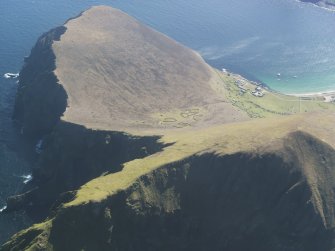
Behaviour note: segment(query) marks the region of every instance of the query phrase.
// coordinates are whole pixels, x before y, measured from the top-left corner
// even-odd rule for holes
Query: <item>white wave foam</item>
[[[0,213],[1,213],[7,209],[7,206],[3,206],[5,207],[0,208]]]
[[[19,73],[5,73],[3,76],[4,78],[9,79],[15,79],[19,77]]]
[[[33,178],[34,177],[30,174],[26,175],[23,175],[19,177],[23,178],[23,183],[26,184],[30,182]]]

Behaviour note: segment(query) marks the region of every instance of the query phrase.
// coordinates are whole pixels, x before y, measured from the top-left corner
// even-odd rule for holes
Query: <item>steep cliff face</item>
[[[66,108],[67,102],[67,95],[64,89],[58,82],[57,78],[53,72],[55,69],[55,56],[51,47],[54,41],[59,40],[61,35],[66,31],[65,27],[61,26],[50,31],[41,36],[35,46],[32,50],[30,55],[25,61],[25,63],[20,73],[20,77],[13,118],[18,121],[21,128],[21,133],[31,139],[37,140],[46,134],[51,132],[52,128],[56,125]]]
[[[172,164],[141,178],[133,187],[117,200],[107,202],[103,210],[94,215],[94,204],[89,211],[81,209],[80,222],[85,224],[77,227],[66,224],[74,215],[78,215],[79,208],[67,211],[54,221],[52,230],[50,234],[50,242],[56,250],[72,250],[79,247],[92,251],[97,244],[100,250],[244,250],[248,247],[252,250],[300,250],[288,243],[293,233],[298,232],[308,240],[323,225],[313,213],[312,204],[303,214],[301,211],[310,197],[306,184],[296,188],[298,192],[293,191],[287,195],[285,193],[301,179],[298,172],[290,174],[288,166],[278,156],[265,156],[253,157],[247,154],[238,153],[231,156],[219,157],[211,154],[184,160],[178,164]],[[90,234],[84,229],[90,229],[93,224],[82,219],[93,219],[102,227],[96,228],[98,233],[94,242],[89,241],[84,243],[77,237]],[[289,205],[294,217],[300,214],[301,222],[282,224],[288,218],[280,212]],[[308,231],[302,230],[305,219],[314,227]],[[75,234],[70,236],[60,234],[65,228]],[[61,243],[74,243],[73,247],[67,247]],[[308,244],[299,243],[305,248]],[[278,204],[279,199],[284,201]],[[80,218],[75,218],[76,223]]]
[[[33,182],[29,185],[30,189],[25,194],[13,196],[8,199],[7,212],[24,208],[30,212],[30,214],[40,220],[44,218],[50,207],[56,200],[61,193],[77,189],[86,182],[101,175],[104,175],[122,170],[122,164],[133,159],[142,158],[161,150],[164,144],[158,143],[159,137],[152,136],[148,137],[137,137],[117,132],[91,130],[78,125],[63,122],[59,122],[53,129],[52,133],[45,137],[41,150],[42,151],[38,160],[33,169]]]
[[[4,246],[3,250],[21,250],[27,247],[22,241],[31,235],[35,236],[30,241],[33,250],[186,250],[288,250],[297,251],[334,250],[334,213],[333,196],[335,189],[335,150],[328,145],[306,133],[296,132],[286,137],[282,147],[275,152],[269,151],[254,153],[238,152],[233,154],[221,156],[209,153],[190,157],[161,167],[141,177],[130,187],[111,196],[100,202],[60,208],[56,216],[44,231],[30,230],[29,235],[25,234],[18,236]],[[311,167],[315,172],[310,172]]]
[[[42,35],[38,40],[30,55],[26,60],[20,74],[20,79],[13,116],[20,128],[20,132],[32,145],[40,142],[37,150],[42,151],[33,169],[34,180],[26,187],[24,193],[10,197],[7,201],[7,212],[22,209],[29,210],[30,214],[39,220],[43,219],[51,206],[61,193],[77,189],[86,182],[94,178],[107,173],[120,171],[124,162],[149,155],[160,150],[164,146],[156,141],[160,138],[156,136],[140,137],[132,136],[126,133],[109,130],[95,130],[87,128],[80,124],[74,124],[61,119],[68,106],[68,93],[65,89],[55,73],[56,67],[56,55],[53,47],[55,42],[60,41],[61,37],[68,29],[64,26],[60,26]]]
[[[209,154],[188,158],[179,163],[173,163],[159,169],[139,179],[130,189],[99,205],[90,204],[88,212],[82,208],[64,210],[54,222],[50,237],[50,242],[56,250],[72,250],[78,247],[91,250],[98,246],[100,250],[244,250],[312,250],[333,250],[334,209],[333,198],[335,187],[335,150],[307,134],[298,132],[289,136],[285,141],[283,149],[276,153],[253,154],[239,153],[222,157]],[[90,234],[84,229],[91,229],[93,222],[100,222],[100,227],[95,226],[97,233],[95,242],[83,241],[77,237]],[[72,234],[60,234],[67,228]],[[71,247],[62,244],[70,242],[75,244]],[[78,227],[75,222],[81,222]],[[87,221],[83,219],[96,219]],[[74,220],[69,224],[70,219]]]

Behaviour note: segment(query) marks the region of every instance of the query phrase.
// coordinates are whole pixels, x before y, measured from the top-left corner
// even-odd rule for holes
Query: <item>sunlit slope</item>
[[[157,123],[151,116],[156,113],[179,109],[198,109],[214,102],[216,96],[210,86],[211,82],[215,81],[217,76],[198,54],[158,32],[140,23],[123,12],[109,7],[102,6],[90,9],[77,18],[69,21],[65,26],[67,30],[61,37],[60,41],[54,42],[53,47],[56,58],[56,67],[55,74],[68,95],[68,106],[62,120],[94,128],[115,129],[156,127]]]
[[[89,9],[76,18],[70,20],[65,24],[60,37],[51,42],[52,53],[55,59],[55,67],[54,72],[58,82],[64,90],[67,106],[61,120],[90,128],[117,131],[124,131],[137,134],[155,129],[172,129],[198,127],[206,127],[211,125],[243,121],[259,117],[280,116],[322,109],[335,109],[319,100],[300,102],[298,98],[268,92],[261,98],[252,95],[255,85],[250,84],[247,92],[242,95],[236,84],[235,75],[226,74],[212,68],[195,52],[120,11],[106,6],[100,6]],[[22,91],[22,110],[30,111],[29,117],[43,118],[44,105],[52,106],[50,99],[55,99],[54,92],[46,95],[51,97],[32,97],[37,92],[27,79],[27,86]],[[42,39],[40,43],[48,42],[50,38]],[[44,64],[37,59],[33,64]],[[32,105],[30,100],[36,100],[36,104]],[[36,85],[40,89],[44,87]]]

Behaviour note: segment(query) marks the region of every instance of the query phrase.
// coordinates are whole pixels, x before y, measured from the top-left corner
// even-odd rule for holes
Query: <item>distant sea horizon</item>
[[[18,154],[19,142],[18,133],[14,128],[11,119],[17,85],[15,79],[6,79],[1,76],[6,73],[18,73],[22,67],[24,57],[28,56],[39,36],[51,29],[61,25],[67,20],[94,5],[108,5],[120,9],[144,23],[198,52],[212,66],[219,69],[224,68],[252,80],[262,82],[274,90],[285,93],[305,93],[335,91],[335,20],[335,13],[327,10],[293,0],[256,0],[252,1],[238,0],[231,1],[225,0],[194,1],[184,0],[153,0],[141,1],[119,0],[83,0],[79,1],[57,0],[8,0],[0,3],[0,93],[0,209],[4,206],[7,197],[20,191],[23,185],[22,176],[30,174],[30,164]],[[23,212],[0,216],[0,244],[14,233],[32,223]]]

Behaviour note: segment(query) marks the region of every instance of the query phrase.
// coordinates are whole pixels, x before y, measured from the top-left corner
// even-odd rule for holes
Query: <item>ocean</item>
[[[6,72],[17,73],[22,66],[24,57],[29,55],[31,49],[40,35],[52,28],[63,24],[66,20],[93,5],[109,5],[123,10],[141,21],[199,52],[209,64],[219,69],[224,68],[256,81],[262,82],[277,91],[288,93],[302,93],[335,91],[335,19],[335,12],[330,11],[292,0],[210,0],[206,1],[194,0],[148,0],[144,1],[134,0],[57,0],[0,0],[0,154],[0,208],[5,205],[5,198],[21,189],[23,185],[22,175],[30,174],[30,163],[18,153],[20,149],[20,142],[11,120],[17,84],[15,79],[1,78]],[[6,240],[10,235],[31,223],[22,211],[11,215],[0,215],[0,243]]]

